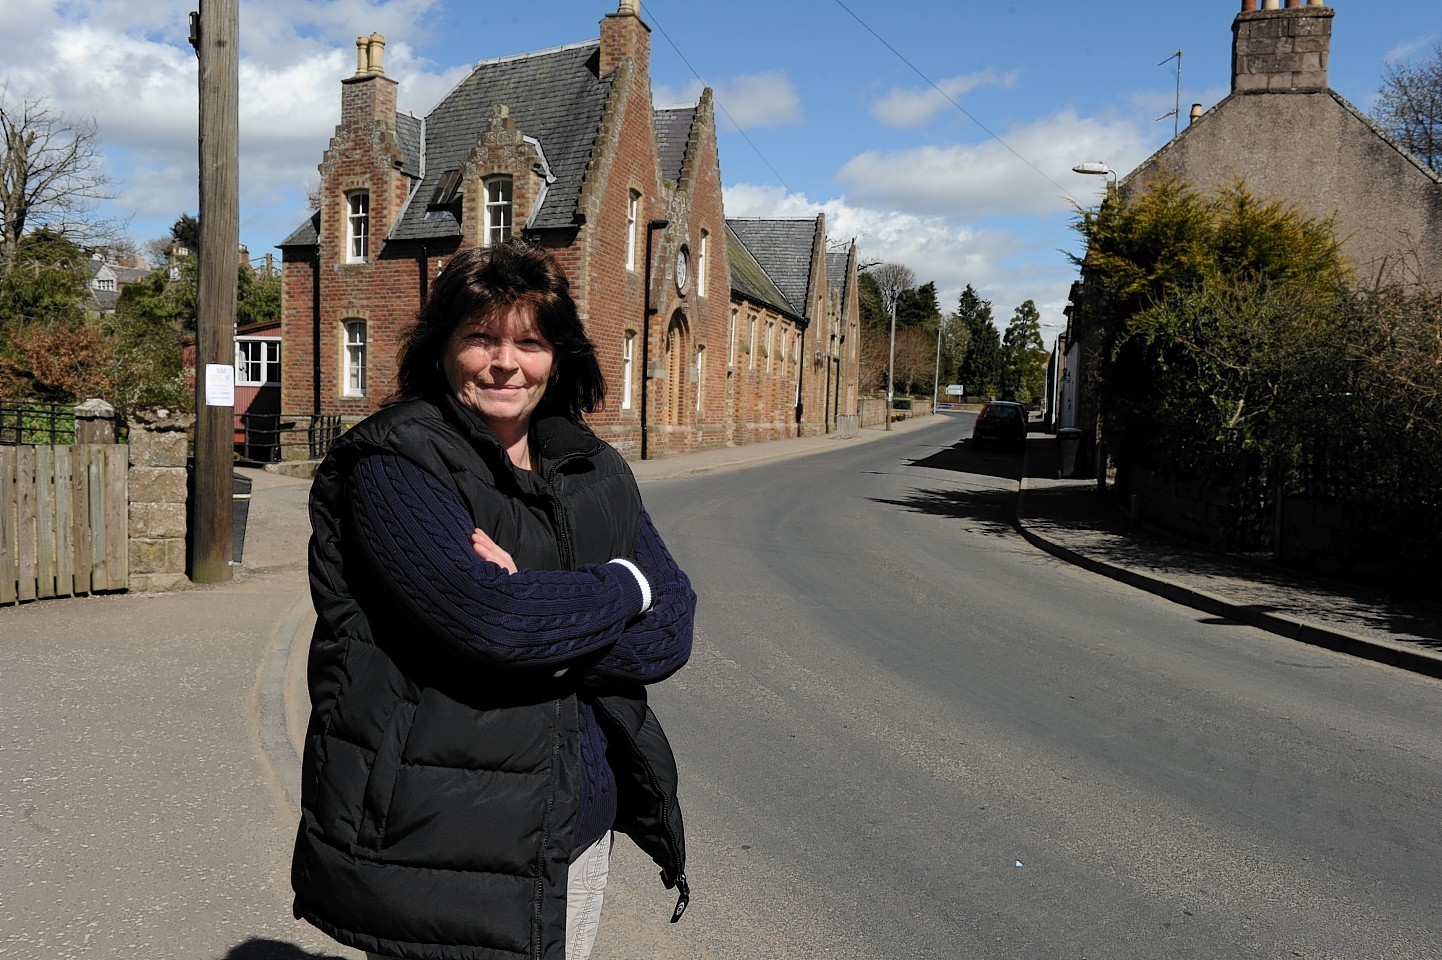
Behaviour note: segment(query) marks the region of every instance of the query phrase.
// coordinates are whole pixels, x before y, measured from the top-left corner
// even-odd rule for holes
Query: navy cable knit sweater
[[[585,679],[589,682],[620,681],[653,684],[676,672],[688,659],[692,644],[694,592],[644,511],[633,560],[650,586],[651,606],[643,611],[643,591],[634,572],[622,563],[591,564],[572,571],[522,570],[513,575],[476,555],[469,539],[474,524],[460,499],[428,473],[400,456],[370,455],[359,460],[348,485],[352,515],[368,558],[394,586],[397,600],[436,636],[499,668],[549,666],[563,670],[582,657],[606,650]],[[582,766],[574,850],[584,849],[610,829],[616,813],[615,778],[605,758],[606,739],[589,702],[577,702]]]

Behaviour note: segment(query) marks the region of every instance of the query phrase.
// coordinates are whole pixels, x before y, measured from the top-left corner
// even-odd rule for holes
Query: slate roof
[[[574,227],[578,202],[612,79],[597,77],[600,44],[598,40],[534,53],[482,62],[429,113],[424,122],[424,178],[389,237],[400,240],[458,236],[460,227],[448,211],[427,211],[427,205],[444,173],[458,168],[483,131],[495,104],[506,104],[519,132],[536,139],[555,179],[531,225],[535,229]]]
[[[396,136],[403,155],[402,172],[409,177],[418,179],[421,175],[423,166],[423,158],[421,150],[424,127],[422,119],[408,113],[404,114],[398,113],[396,119]]]
[[[816,237],[817,221],[793,219],[727,219],[728,227],[774,283],[787,302],[793,305],[790,312],[803,316],[809,287],[813,245]]]
[[[124,267],[114,263],[105,262],[92,258],[86,262],[90,280],[89,286],[91,294],[101,312],[112,312],[116,309],[120,293],[125,287],[144,279],[151,271],[147,268]],[[113,290],[96,289],[93,282],[104,268],[115,278],[116,286]]]
[[[319,211],[314,211],[312,215],[283,240],[277,244],[278,249],[294,246],[316,246],[319,241],[319,224],[320,216]]]
[[[732,221],[727,221],[727,254],[733,292],[804,322],[805,318],[800,309],[792,305],[732,228]]]
[[[685,157],[685,152],[697,111],[697,106],[663,108],[654,110],[654,124],[659,147],[661,171],[663,177],[674,182],[679,180]]]
[[[826,265],[828,288],[837,291],[843,290],[847,279],[846,270],[849,253],[847,247],[837,251],[828,250],[826,254]]]

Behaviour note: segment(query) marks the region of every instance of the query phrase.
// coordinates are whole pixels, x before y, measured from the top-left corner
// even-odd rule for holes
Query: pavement
[[[300,743],[307,711],[303,664],[312,624],[305,567],[307,477],[242,468],[253,481],[244,554],[232,581],[160,594],[119,594],[0,607],[0,941],[0,959],[148,957],[157,960],[316,960],[361,957],[290,917],[289,856],[296,819]],[[1058,480],[1056,438],[1033,432],[1018,481],[1017,531],[1032,544],[1064,560],[1217,616],[1430,676],[1442,678],[1442,608],[1287,573],[1251,558],[1199,552],[1132,527],[1090,481]],[[642,483],[809,455],[885,438],[887,431],[869,427],[850,440],[832,436],[777,441],[632,464]],[[926,427],[934,418],[898,423],[892,435]]]

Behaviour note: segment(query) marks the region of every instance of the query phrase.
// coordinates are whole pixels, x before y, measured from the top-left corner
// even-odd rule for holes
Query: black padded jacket
[[[346,520],[345,490],[350,471],[361,457],[374,453],[403,455],[457,493],[480,526],[525,569],[567,569],[631,555],[640,525],[641,502],[634,478],[622,457],[583,427],[557,416],[532,423],[541,473],[514,470],[499,443],[480,419],[448,397],[387,406],[342,436],[317,472],[311,495],[310,578],[317,620],[308,667],[312,711],[303,757],[301,819],[292,867],[295,913],[350,947],[415,960],[563,960],[567,874],[577,802],[577,696],[590,681],[583,663],[557,677],[555,669],[497,669],[433,638],[396,608],[394,584],[364,560]],[[673,921],[686,906],[685,849],[674,756],[640,686],[611,685],[584,690],[608,736],[608,758],[617,779],[617,830],[629,835],[659,865],[664,884],[681,890]]]

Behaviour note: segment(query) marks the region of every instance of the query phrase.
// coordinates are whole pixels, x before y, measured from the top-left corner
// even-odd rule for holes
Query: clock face
[[[676,284],[678,291],[686,288],[689,278],[689,249],[684,245],[678,249],[675,263],[676,275]]]

